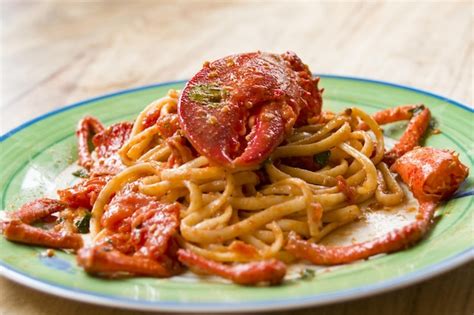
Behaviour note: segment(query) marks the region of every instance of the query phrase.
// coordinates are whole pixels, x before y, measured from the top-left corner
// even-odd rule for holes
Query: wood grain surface
[[[316,72],[366,77],[410,85],[438,93],[473,106],[473,5],[472,1],[420,2],[361,2],[177,1],[13,1],[1,0],[1,87],[0,134],[34,117],[69,103],[122,89],[163,81],[188,78],[199,69],[202,63],[231,53],[258,50],[277,52],[293,50]],[[472,262],[445,274],[413,286],[369,298],[321,307],[285,312],[292,315],[327,314],[417,314],[474,314],[474,263]],[[34,291],[0,277],[0,314],[137,314],[133,312],[75,302]]]

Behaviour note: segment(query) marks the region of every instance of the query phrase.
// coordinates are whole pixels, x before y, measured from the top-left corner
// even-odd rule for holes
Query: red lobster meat
[[[255,165],[265,160],[291,130],[294,125],[306,124],[308,118],[320,116],[322,102],[321,91],[317,87],[318,79],[313,78],[307,66],[293,53],[289,52],[281,55],[259,52],[233,55],[208,63],[188,82],[181,95],[178,106],[178,113],[181,126],[187,138],[199,153],[220,164],[227,165]]]
[[[3,234],[8,240],[23,243],[57,248],[78,249],[82,247],[83,243],[81,236],[78,234],[51,231],[32,226],[30,224],[47,217],[54,213],[64,210],[67,206],[58,200],[43,198],[25,204],[18,210],[10,214],[11,220],[3,222]]]
[[[76,132],[78,143],[79,164],[83,166],[91,173],[90,178],[85,179],[73,186],[62,190],[58,190],[59,200],[44,198],[26,204],[16,211],[10,214],[11,220],[2,223],[3,234],[6,238],[12,241],[55,248],[63,248],[78,249],[82,247],[83,243],[81,236],[75,233],[59,232],[47,230],[32,226],[30,224],[43,219],[49,218],[51,214],[60,212],[68,208],[74,209],[81,208],[91,209],[98,195],[109,179],[124,167],[121,162],[117,152],[128,138],[131,131],[131,124],[127,122],[116,124],[108,128],[104,127],[100,121],[93,117],[87,116],[80,121]],[[93,155],[89,151],[88,144],[91,132],[96,133],[92,140],[95,147]]]
[[[415,109],[421,107],[421,105],[413,105],[403,105],[387,109],[374,113],[371,117],[378,123],[376,124],[382,125],[394,122],[405,120],[409,120],[413,117]],[[358,128],[362,130],[369,130],[369,127],[365,122],[360,123]]]
[[[388,152],[384,156],[384,161],[389,165],[393,164],[396,160],[406,153],[418,146],[421,139],[427,130],[431,119],[431,114],[428,108],[422,106],[420,113],[414,115],[409,122],[407,127],[404,133],[395,146]]]
[[[189,250],[180,249],[178,252],[178,259],[184,264],[191,268],[197,268],[199,271],[220,276],[242,285],[249,285],[263,282],[267,282],[271,284],[277,284],[282,281],[286,273],[286,265],[281,261],[274,259],[243,264],[232,265],[225,265],[205,258],[194,253]]]
[[[391,169],[399,174],[404,182],[408,185],[413,194],[418,201],[423,202],[438,202],[448,198],[453,194],[468,175],[469,172],[467,167],[461,163],[457,154],[453,152],[429,147],[419,147],[405,154],[392,165]]]
[[[125,168],[121,161],[118,151],[129,138],[132,128],[132,124],[128,122],[117,123],[107,128],[103,127],[102,123],[95,117],[87,116],[78,123],[76,132],[78,143],[79,164],[87,169],[90,173],[90,177],[69,188],[58,190],[58,194],[61,200],[72,208],[82,207],[90,210],[103,187],[104,187],[111,177]],[[91,130],[96,133],[92,138],[92,142],[95,148],[91,155],[88,144]]]
[[[118,123],[106,128],[102,124],[96,117],[87,116],[79,121],[76,131],[76,135],[78,140],[78,146],[79,164],[89,170],[93,176],[109,175],[113,175],[121,171],[124,167],[117,152],[129,138],[133,125],[131,122],[124,122]],[[89,140],[91,137],[91,131],[95,134],[92,138],[92,142],[95,148],[92,155],[89,150]]]
[[[83,180],[71,187],[63,189],[57,191],[61,201],[68,205],[69,207],[74,208],[82,207],[91,210],[96,199],[103,188],[111,177],[109,176],[101,176],[97,177],[94,177]]]
[[[168,277],[180,272],[181,268],[176,259],[177,244],[174,238],[179,226],[179,212],[180,208],[178,204],[162,204],[152,197],[136,192],[131,185],[115,195],[111,201],[102,219],[104,237],[96,244],[91,247],[82,249],[78,252],[77,261],[88,273],[97,273],[108,276],[114,276],[121,273],[159,277]]]

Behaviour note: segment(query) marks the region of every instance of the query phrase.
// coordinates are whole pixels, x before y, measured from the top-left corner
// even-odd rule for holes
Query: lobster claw
[[[187,84],[180,97],[178,108],[180,124],[188,140],[198,152],[218,164],[230,166],[245,166],[256,165],[265,160],[292,129],[295,124],[304,123],[310,118],[319,116],[322,103],[321,92],[317,87],[318,79],[313,79],[307,66],[293,53],[287,53],[280,55],[257,52],[229,56],[206,64]]]
[[[265,160],[271,153],[283,140],[286,133],[286,120],[281,109],[279,104],[273,103],[269,103],[262,106],[259,112],[255,118],[255,123],[248,137],[248,143],[243,153],[232,162],[236,165],[250,165],[257,164],[261,161]]]

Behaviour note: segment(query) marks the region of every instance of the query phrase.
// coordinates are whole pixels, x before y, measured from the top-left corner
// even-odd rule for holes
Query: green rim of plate
[[[12,243],[0,237],[0,270],[4,276],[30,287],[71,299],[110,306],[144,310],[211,312],[224,311],[233,312],[275,310],[324,304],[366,296],[394,289],[414,283],[451,269],[474,258],[474,234],[473,194],[474,180],[471,174],[455,198],[440,206],[440,218],[427,237],[414,247],[403,251],[333,268],[330,272],[318,273],[314,279],[289,281],[280,286],[268,287],[248,287],[209,281],[194,282],[180,277],[167,279],[139,278],[108,280],[90,277],[75,265],[75,256],[58,251],[53,258],[46,258],[39,254],[45,249]],[[55,177],[76,159],[74,132],[77,121],[86,114],[96,116],[107,124],[125,120],[132,120],[150,101],[165,95],[169,88],[178,89],[184,87],[185,81],[174,81],[122,91],[77,103],[43,115],[16,128],[0,137],[0,205],[2,209],[10,210],[53,189]],[[338,111],[351,106],[357,106],[371,113],[380,109],[406,103],[422,103],[429,106],[443,133],[428,137],[426,145],[441,148],[448,148],[459,152],[461,160],[473,171],[474,165],[472,154],[474,111],[465,105],[428,92],[390,83],[359,78],[322,75],[321,85],[325,88],[324,99],[324,110]]]

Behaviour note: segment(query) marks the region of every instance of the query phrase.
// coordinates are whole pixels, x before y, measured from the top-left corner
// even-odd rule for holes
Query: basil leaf
[[[191,88],[191,90],[189,94],[189,98],[194,101],[202,104],[207,106],[214,107],[220,106],[223,101],[227,96],[227,90],[216,83],[209,84],[200,84],[195,86]]]
[[[79,232],[80,233],[82,234],[89,233],[89,230],[91,215],[90,213],[86,213],[82,218],[74,222],[75,225]]]
[[[315,270],[307,268],[306,268],[300,272],[301,277],[299,278],[303,280],[308,280],[314,278],[315,276]]]
[[[408,111],[410,112],[415,116],[421,113],[425,108],[425,106],[423,105],[420,105]]]
[[[73,176],[81,178],[88,178],[89,176],[88,172],[84,169],[79,169],[72,173]]]
[[[329,151],[324,151],[313,156],[313,158],[314,162],[318,164],[322,167],[324,167],[328,162],[331,152]]]
[[[428,127],[428,130],[433,130],[439,127],[439,124],[436,118],[432,117],[430,120]]]

